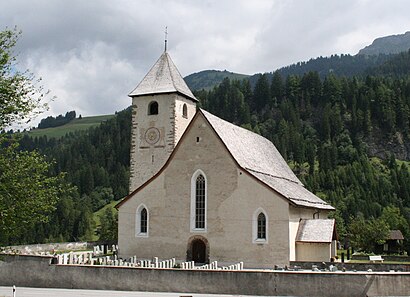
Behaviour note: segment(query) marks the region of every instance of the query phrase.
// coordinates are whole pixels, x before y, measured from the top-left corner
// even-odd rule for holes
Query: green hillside
[[[184,78],[187,84],[192,91],[206,89],[204,90],[209,90],[218,85],[222,82],[224,78],[228,78],[231,80],[241,80],[245,78],[249,77],[249,75],[235,73],[224,70],[225,71],[211,70],[206,70],[200,72],[194,73]]]
[[[95,227],[92,233],[92,238],[90,238],[94,241],[96,241],[100,239],[99,232],[104,225],[102,225],[101,218],[105,218],[103,217],[106,216],[107,210],[112,212],[112,214],[117,212],[116,208],[115,210],[115,206],[119,201],[114,200],[107,204],[105,206],[98,210],[93,213],[92,218],[94,222],[94,227]]]
[[[59,138],[71,132],[82,130],[86,130],[90,128],[98,125],[102,122],[114,117],[114,115],[101,115],[99,116],[93,116],[89,117],[77,118],[66,124],[62,126],[50,128],[40,129],[36,128],[29,131],[28,134],[33,137],[47,136],[49,138]]]

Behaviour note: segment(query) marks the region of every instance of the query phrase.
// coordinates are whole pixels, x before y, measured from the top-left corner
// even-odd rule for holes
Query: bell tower
[[[194,96],[186,84],[165,48],[164,52],[139,84],[129,95],[132,99],[132,122],[130,164],[130,193],[139,187],[157,173],[165,163],[180,139],[183,133],[193,117],[196,111],[196,104],[198,101]]]

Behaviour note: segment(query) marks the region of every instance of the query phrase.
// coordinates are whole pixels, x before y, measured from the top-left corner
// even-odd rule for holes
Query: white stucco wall
[[[217,260],[222,264],[243,261],[246,267],[272,267],[276,264],[285,265],[289,263],[289,206],[288,202],[238,168],[236,164],[212,130],[201,116],[199,116],[176,151],[171,162],[159,176],[122,205],[119,209],[119,245],[121,258],[135,256],[150,259],[155,256],[164,259],[175,257],[180,260],[186,260],[189,239],[196,235],[200,235],[207,239],[209,246],[209,261]],[[191,177],[198,168],[205,173],[208,184],[207,231],[193,232],[190,227],[191,204]],[[254,244],[252,230],[252,219],[257,208],[263,208],[268,218],[268,239],[266,244]],[[135,237],[135,211],[142,202],[148,208],[150,217],[148,238]]]
[[[326,262],[330,261],[331,255],[331,244],[329,243],[302,243],[298,242],[297,244],[296,242],[296,261],[322,262]]]

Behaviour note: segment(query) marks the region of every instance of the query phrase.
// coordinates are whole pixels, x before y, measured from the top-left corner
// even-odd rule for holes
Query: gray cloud
[[[408,15],[410,2],[403,0],[382,1],[358,0],[334,1],[330,0],[298,1],[294,0],[222,1],[215,0],[199,1],[177,0],[162,1],[156,0],[87,1],[75,0],[39,1],[16,0],[3,2],[0,12],[0,28],[17,26],[24,31],[17,48],[21,68],[28,68],[43,78],[45,85],[57,98],[51,105],[50,114],[56,115],[73,109],[84,115],[108,114],[126,107],[131,103],[127,95],[142,78],[163,51],[164,27],[169,26],[169,52],[183,76],[206,69],[225,69],[236,72],[252,74],[258,72],[271,71],[279,67],[315,57],[339,53],[354,54],[377,37],[410,31],[410,19]]]

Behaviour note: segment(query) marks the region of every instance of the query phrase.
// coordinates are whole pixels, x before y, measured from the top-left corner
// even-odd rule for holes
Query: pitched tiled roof
[[[164,52],[148,73],[133,91],[128,95],[132,97],[152,94],[171,93],[175,92],[179,93],[184,96],[193,101],[198,101],[189,89],[180,73],[171,59],[170,55],[166,52]]]
[[[311,242],[324,243],[328,243],[332,242],[334,232],[335,228],[335,223],[334,219],[302,219],[299,224],[298,232],[296,236],[296,242]]]
[[[289,167],[281,155],[272,142],[257,134],[232,124],[217,117],[204,110],[200,110],[205,117],[219,136],[233,157],[241,167],[256,178],[276,191],[296,205],[299,206],[333,210],[334,208],[318,197],[306,189]]]
[[[388,240],[404,240],[404,237],[401,231],[399,230],[391,230],[389,236]]]

